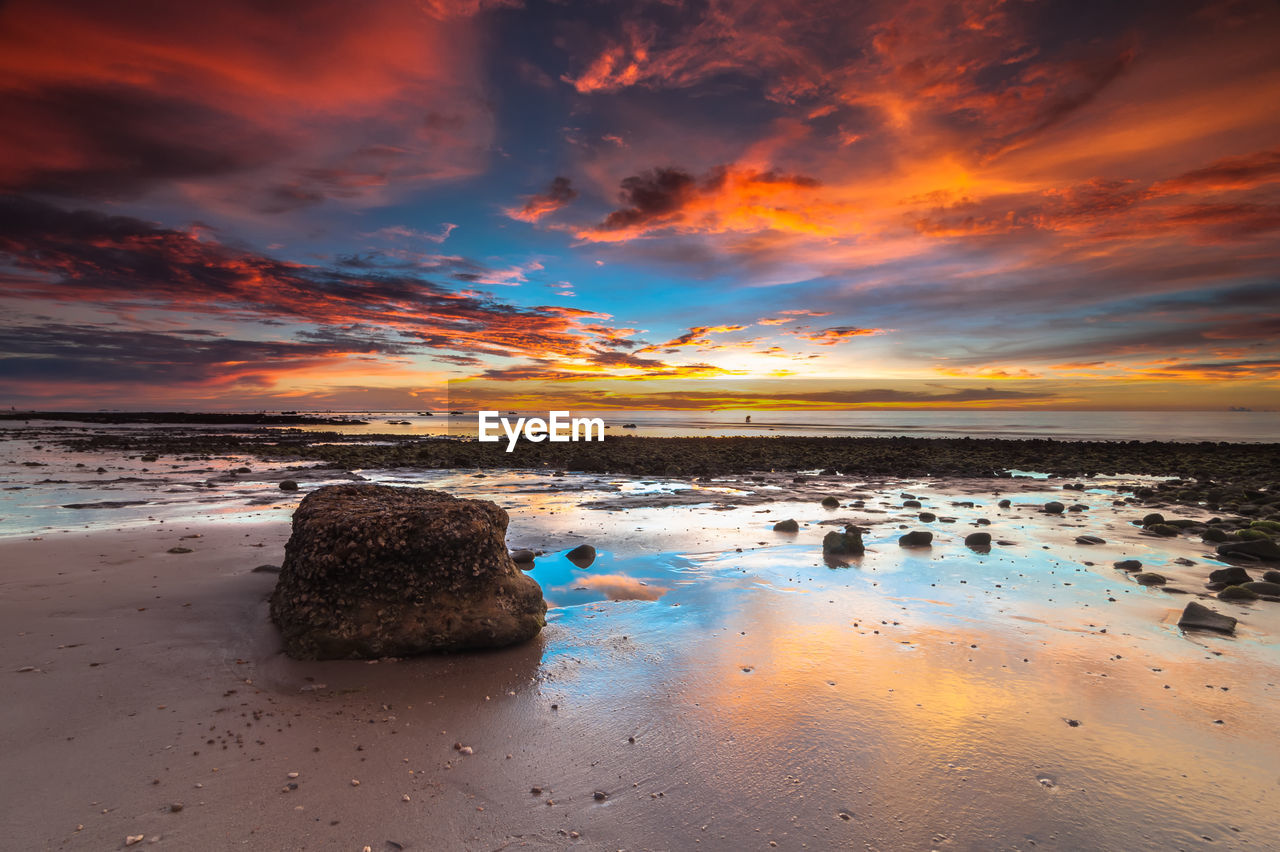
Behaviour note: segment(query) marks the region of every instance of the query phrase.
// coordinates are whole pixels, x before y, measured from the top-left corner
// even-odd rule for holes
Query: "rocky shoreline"
[[[1007,478],[1016,469],[1069,478],[1118,475],[1166,477],[1167,481],[1137,495],[1266,518],[1267,509],[1254,505],[1260,492],[1280,487],[1280,444],[1049,441],[1043,440],[908,438],[699,437],[691,438],[611,437],[602,443],[520,443],[514,452],[505,453],[500,445],[462,439],[258,429],[236,434],[169,430],[166,434],[44,434],[45,439],[76,451],[107,451],[194,459],[225,454],[242,454],[275,461],[311,461],[349,469],[548,469],[641,476],[711,476],[810,471],[857,476]]]
[[[187,412],[57,412],[35,411],[0,411],[0,421],[48,421],[105,424],[161,424],[258,425],[292,426],[297,425],[360,425],[367,422],[347,417],[332,417],[308,414],[292,414]]]

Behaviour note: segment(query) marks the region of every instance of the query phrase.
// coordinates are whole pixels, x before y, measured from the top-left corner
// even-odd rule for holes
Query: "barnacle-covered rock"
[[[346,484],[320,488],[306,496],[294,513],[292,533],[270,606],[271,618],[282,632],[286,653],[298,659],[372,658],[504,646],[532,639],[545,624],[546,607],[539,584],[516,567],[505,546],[508,513],[490,501],[458,499],[444,492],[368,484]]]

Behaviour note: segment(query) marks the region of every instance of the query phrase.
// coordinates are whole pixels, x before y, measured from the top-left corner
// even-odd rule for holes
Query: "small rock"
[[[354,778],[350,780],[350,785],[353,787],[358,787],[360,784],[360,780]]]
[[[183,803],[177,802],[169,804],[169,811],[173,813],[181,812],[184,808]]]
[[[1055,501],[1051,501],[1044,504],[1043,511],[1050,514],[1062,514],[1065,510],[1065,506],[1061,502]]]
[[[1159,513],[1151,513],[1143,517],[1141,524],[1144,528],[1150,526],[1157,524],[1161,524],[1165,522],[1165,517]]]
[[[596,549],[592,546],[588,544],[583,544],[574,548],[566,553],[566,557],[572,562],[579,567],[588,567],[595,561],[597,554]]]
[[[126,847],[135,845],[142,842],[145,838],[145,835],[140,834],[138,835],[126,835],[125,844]]]
[[[797,533],[799,530],[799,524],[793,519],[788,519],[776,523],[773,527],[773,531],[788,533]]]
[[[1237,566],[1231,566],[1214,570],[1209,574],[1209,581],[1213,583],[1225,583],[1229,585],[1240,585],[1250,582],[1252,579],[1244,568]]]
[[[1002,499],[997,504],[999,508],[1011,508],[1011,500],[1007,499]]]
[[[1142,567],[1142,563],[1138,560],[1134,559],[1118,561],[1113,563],[1114,567],[1119,570],[1133,572],[1140,571]]]
[[[298,483],[296,481],[289,479],[279,482],[279,489],[285,491],[297,491],[299,487]]]
[[[187,554],[193,552],[192,549],[184,547],[178,546],[174,546],[176,547],[169,548],[167,552],[171,554]]]
[[[1259,595],[1274,596],[1280,595],[1280,583],[1264,581],[1253,581],[1241,584],[1241,587]]]
[[[983,532],[975,532],[966,536],[964,541],[965,545],[972,548],[979,547],[989,547],[993,538],[989,533]]]
[[[605,801],[608,797],[607,793],[598,790],[593,793],[594,800],[599,801]]]
[[[921,512],[918,516],[919,521],[926,523],[937,521],[937,516],[933,513],[929,512]]]
[[[907,547],[930,547],[933,537],[932,531],[912,531],[900,537],[899,542],[900,546]]]
[[[858,555],[865,552],[865,547],[862,541],[862,531],[854,526],[848,524],[843,532],[831,531],[826,534],[823,541],[823,550],[825,554],[838,555]]]
[[[837,508],[840,504],[838,499],[833,496],[827,496],[822,499],[821,504],[824,508]]]
[[[1220,600],[1231,601],[1253,601],[1258,599],[1258,594],[1255,592],[1242,586],[1231,585],[1218,592],[1217,596]]]
[[[513,561],[518,564],[532,564],[535,560],[535,554],[532,550],[526,549],[511,551],[511,557]]]
[[[1188,603],[1178,622],[1178,626],[1183,629],[1200,629],[1230,634],[1234,632],[1238,619],[1218,613],[1194,601]]]
[[[1164,537],[1175,537],[1179,535],[1179,528],[1168,524],[1157,523],[1144,528],[1147,532]]]
[[[1144,572],[1133,575],[1134,581],[1143,586],[1162,585],[1167,582],[1167,578],[1157,573],[1151,572]]]
[[[1106,544],[1105,540],[1099,537],[1090,535],[1082,535],[1075,538],[1076,543],[1084,545],[1097,545]]]

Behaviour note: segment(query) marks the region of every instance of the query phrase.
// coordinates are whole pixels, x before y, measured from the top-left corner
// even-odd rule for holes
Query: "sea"
[[[611,434],[665,437],[792,436],[827,437],[886,437],[1044,439],[1068,441],[1161,441],[1194,442],[1212,441],[1266,443],[1280,441],[1280,411],[1093,411],[1003,410],[858,410],[814,411],[615,411],[571,411],[573,417],[602,418]],[[336,431],[351,434],[475,435],[478,419],[474,410],[451,415],[449,411],[421,412],[325,412],[329,415],[363,421],[367,425],[307,426],[314,431]],[[547,417],[547,411],[502,412],[504,417]]]

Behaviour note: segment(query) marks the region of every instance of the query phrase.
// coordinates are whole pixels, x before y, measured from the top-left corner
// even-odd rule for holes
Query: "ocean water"
[[[612,434],[665,437],[702,436],[708,437],[789,435],[819,437],[888,437],[985,438],[1126,441],[1175,441],[1280,442],[1280,411],[1122,411],[930,410],[858,410],[820,411],[571,411],[574,417],[601,417]],[[419,412],[345,412],[340,415],[367,421],[368,425],[305,427],[317,431],[335,430],[347,433],[374,433],[475,435],[478,418],[473,410],[456,416],[442,410],[426,417]],[[517,415],[546,417],[546,411],[519,411]]]

